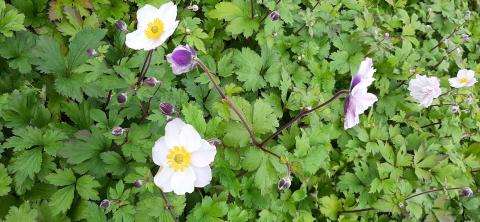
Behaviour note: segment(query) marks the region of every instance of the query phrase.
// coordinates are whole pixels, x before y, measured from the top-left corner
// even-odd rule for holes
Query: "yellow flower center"
[[[469,79],[465,77],[462,78],[458,81],[463,84],[464,83],[470,82],[469,81]]]
[[[148,28],[144,31],[147,37],[148,38],[154,40],[158,39],[160,37],[164,30],[164,25],[162,21],[158,18],[156,18],[156,19],[148,24]]]
[[[190,159],[191,155],[183,146],[179,147],[180,146],[174,146],[173,148],[169,150],[167,157],[169,167],[175,171],[175,172],[179,171],[179,170],[183,172],[185,169],[191,165]]]

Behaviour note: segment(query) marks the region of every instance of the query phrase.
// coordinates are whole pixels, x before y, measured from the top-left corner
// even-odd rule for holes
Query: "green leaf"
[[[233,61],[237,68],[237,72],[236,72],[238,80],[244,83],[243,87],[247,90],[254,91],[258,90],[266,86],[266,82],[260,74],[263,64],[260,56],[249,48],[243,48],[241,52],[234,56]]]
[[[34,179],[34,176],[40,171],[42,162],[42,153],[41,148],[35,148],[35,149],[18,152],[15,155],[12,159],[13,163],[9,165],[9,170],[15,173],[15,179],[16,183],[20,183],[20,184],[24,182],[26,178]]]
[[[340,200],[334,195],[332,194],[333,195],[322,197],[320,200],[320,210],[322,214],[326,216],[330,219],[332,220],[336,220],[337,219],[338,211],[340,211],[342,206],[342,204]]]
[[[54,157],[56,155],[56,151],[63,146],[63,140],[68,138],[62,131],[54,129],[50,129],[42,130],[38,128],[27,126],[29,127],[15,129],[14,132],[15,136],[9,138],[6,143],[3,144],[3,147],[8,148],[14,148],[14,151],[18,151],[30,148],[36,146],[43,146],[46,152]]]
[[[7,37],[9,37],[13,36],[13,32],[18,31],[25,30],[25,27],[23,25],[25,17],[24,15],[18,12],[15,8],[11,7],[8,5],[6,5],[4,0],[0,0],[0,33],[1,33]]]
[[[189,124],[190,124],[202,135],[204,134],[206,129],[206,125],[207,125],[204,118],[202,110],[197,106],[190,103],[183,105],[182,112],[185,117],[185,121]]]
[[[17,69],[21,73],[27,74],[31,72],[31,63],[34,57],[32,50],[36,44],[34,35],[29,32],[17,32],[15,36],[6,39],[3,43],[4,47],[0,47],[0,55],[4,58],[9,59],[8,64],[10,68]]]
[[[49,205],[52,209],[53,214],[65,213],[68,209],[70,209],[74,196],[75,187],[74,185],[70,185],[56,191],[50,198]]]
[[[264,157],[255,175],[255,183],[259,188],[261,191],[262,195],[264,195],[269,191],[273,184],[276,184],[278,181],[278,177],[274,167],[268,158]]]
[[[95,189],[101,186],[95,179],[95,178],[89,175],[84,175],[77,180],[76,187],[78,194],[84,199],[88,200],[92,199],[93,200],[97,200],[99,199],[97,190]]]
[[[273,132],[279,124],[277,118],[271,105],[264,100],[256,100],[253,106],[253,129],[255,133],[262,134]]]
[[[75,183],[76,179],[76,178],[73,172],[70,168],[66,169],[59,169],[54,173],[49,174],[46,178],[46,179],[49,183],[54,185],[57,186],[66,186]]]
[[[215,5],[215,9],[208,12],[207,16],[211,18],[222,19],[229,21],[230,21],[237,17],[242,15],[242,11],[240,7],[231,2],[221,2]]]
[[[102,160],[107,166],[106,165],[106,170],[114,175],[119,175],[123,174],[126,170],[125,165],[126,167],[126,164],[124,160],[121,156],[121,155],[116,152],[112,151],[107,151],[109,152],[104,152],[99,155]]]
[[[46,73],[57,74],[61,74],[65,72],[67,67],[64,57],[61,51],[58,43],[52,37],[46,36],[40,36],[37,42],[37,44],[34,50],[34,54],[36,57],[33,62],[41,72]]]
[[[86,53],[89,48],[95,49],[100,45],[100,41],[103,39],[106,34],[106,30],[103,29],[95,30],[89,28],[77,33],[73,39],[69,47],[69,52],[67,56],[67,62],[69,70],[73,70],[74,69],[85,62],[89,57],[87,53]]]
[[[0,196],[2,196],[6,195],[10,192],[11,188],[10,186],[12,181],[11,177],[8,174],[7,170],[3,164],[0,164]]]
[[[38,212],[36,209],[32,209],[29,202],[24,202],[18,208],[14,206],[10,207],[8,214],[5,218],[5,222],[35,222],[39,220],[37,220]]]

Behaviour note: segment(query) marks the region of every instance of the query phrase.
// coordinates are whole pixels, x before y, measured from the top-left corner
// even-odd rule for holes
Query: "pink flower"
[[[440,83],[438,78],[434,77],[429,77],[422,75],[416,75],[415,79],[410,80],[408,90],[410,91],[410,95],[416,100],[424,107],[428,107],[432,104],[433,100],[441,95]]]
[[[344,128],[347,129],[353,127],[359,123],[359,115],[366,111],[370,107],[377,101],[377,97],[373,94],[367,92],[368,87],[372,84],[374,80],[373,75],[376,70],[373,67],[373,63],[371,58],[366,58],[360,65],[360,67],[356,74],[353,78],[351,82],[350,92],[344,103]]]
[[[473,86],[477,81],[474,76],[475,74],[473,70],[469,70],[464,69],[460,70],[459,70],[457,74],[457,77],[451,78],[449,80],[451,86],[455,88],[461,88],[466,87]]]
[[[195,68],[196,64],[197,63],[193,60],[196,56],[197,55],[195,50],[191,47],[187,45],[179,45],[171,53],[166,56],[167,60],[170,64],[172,68],[172,72],[176,75],[179,75],[190,71]]]

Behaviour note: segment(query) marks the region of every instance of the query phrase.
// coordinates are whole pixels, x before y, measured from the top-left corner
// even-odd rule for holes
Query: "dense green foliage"
[[[430,108],[423,108],[410,97],[406,86],[413,74],[425,74],[440,78],[443,93],[451,90],[447,80],[464,67],[480,73],[480,34],[479,1],[449,0],[252,0],[209,0],[177,1],[179,26],[172,37],[155,51],[147,75],[162,81],[159,88],[143,85],[133,91],[147,52],[128,49],[124,45],[125,33],[117,30],[114,23],[124,19],[130,31],[136,29],[136,10],[147,3],[159,7],[165,0],[0,0],[0,141],[0,219],[7,221],[172,221],[161,194],[152,180],[159,167],[152,163],[151,150],[155,141],[163,135],[167,118],[158,107],[161,102],[174,103],[177,116],[192,124],[205,139],[218,139],[217,154],[212,165],[213,177],[211,184],[184,196],[165,193],[174,214],[183,221],[480,221],[480,196],[476,195],[480,178],[480,116],[478,84],[441,97]],[[188,44],[197,49],[199,56],[216,75],[223,89],[245,116],[260,141],[299,113],[303,108],[320,104],[342,89],[348,89],[352,76],[365,56],[374,60],[376,82],[369,89],[378,96],[378,102],[362,116],[359,126],[347,130],[343,129],[343,98],[309,115],[269,142],[266,147],[292,163],[292,187],[280,192],[276,183],[287,174],[284,162],[256,148],[242,125],[200,69],[178,76],[174,75],[164,56],[180,44]],[[473,197],[464,196],[461,189],[436,192],[409,198],[413,194],[434,189],[458,188],[469,187],[475,192]],[[128,134],[113,136],[111,130],[118,125],[128,129]],[[125,104],[117,103],[116,96],[126,92],[129,98]],[[278,10],[281,19],[274,21],[268,16],[271,10]],[[102,199],[109,199],[110,205],[105,209],[98,207]],[[99,55],[91,58],[87,53],[88,48],[95,48]],[[451,104],[459,104],[460,112],[451,112]],[[140,188],[133,185],[138,179],[145,182]],[[191,4],[198,4],[199,11],[192,10]],[[362,212],[344,212],[357,209],[367,209]]]

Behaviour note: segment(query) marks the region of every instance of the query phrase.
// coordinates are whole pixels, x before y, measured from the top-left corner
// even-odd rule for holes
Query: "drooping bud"
[[[468,197],[474,196],[472,195],[474,194],[471,188],[469,187],[465,187],[465,189],[464,187],[462,191],[463,195],[463,196]]]
[[[193,5],[191,5],[186,8],[190,10],[194,12],[195,12],[199,10],[199,6],[195,4]]]
[[[109,207],[110,205],[110,200],[106,199],[105,199],[101,201],[99,205],[99,207],[105,209]]]
[[[144,83],[145,85],[153,87],[157,85],[160,81],[159,81],[154,77],[147,77],[144,81]]]
[[[464,42],[468,42],[470,40],[470,36],[468,34],[464,33],[463,35],[462,33],[462,38]]]
[[[469,98],[466,98],[465,102],[470,105],[471,104],[473,104],[474,100],[472,97],[467,97]]]
[[[115,26],[118,31],[123,32],[127,32],[128,28],[127,30],[127,25],[123,20],[119,20],[115,22]]]
[[[142,186],[143,186],[144,182],[144,180],[138,179],[139,180],[135,180],[133,184],[134,187],[139,188]]]
[[[91,57],[95,57],[99,55],[99,53],[93,48],[88,48],[87,50],[87,54]]]
[[[275,21],[279,19],[280,17],[280,15],[278,11],[274,10],[275,11],[271,11],[271,13],[269,15],[272,21]]]
[[[291,181],[290,177],[283,177],[285,178],[281,178],[278,183],[278,189],[280,190],[284,190],[289,189],[289,188],[291,185]]]
[[[113,131],[111,132],[113,136],[119,136],[123,134],[126,130],[124,128],[117,126],[119,127],[115,127],[111,130]]]
[[[117,97],[117,99],[118,103],[122,104],[126,102],[128,100],[128,96],[127,93],[120,93]]]
[[[161,111],[164,115],[171,115],[175,112],[175,108],[174,107],[171,103],[163,102],[161,103],[160,103],[159,107]]]
[[[452,105],[450,108],[450,112],[453,113],[458,113],[460,111],[460,107],[457,105]]]

